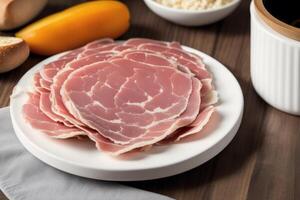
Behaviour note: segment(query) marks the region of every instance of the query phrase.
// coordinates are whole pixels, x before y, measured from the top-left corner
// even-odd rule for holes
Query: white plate
[[[10,109],[13,126],[17,136],[26,149],[39,159],[48,164],[56,168],[69,173],[85,177],[96,179],[118,181],[132,181],[156,179],[173,175],[186,171],[198,166],[212,158],[225,148],[233,138],[239,127],[242,118],[243,108],[243,97],[241,89],[236,79],[226,67],[211,57],[192,48],[184,47],[187,50],[202,56],[209,69],[212,73],[214,77],[214,83],[218,91],[220,100],[212,117],[209,123],[202,132],[184,140],[179,143],[162,146],[155,146],[151,150],[144,152],[130,154],[121,158],[115,158],[108,155],[97,150],[92,142],[74,139],[64,140],[53,139],[34,129],[27,123],[24,120],[22,116],[22,107],[28,97],[26,92],[33,89],[33,76],[35,72],[42,68],[44,64],[56,59],[60,55],[53,56],[36,65],[23,76],[14,89],[10,104]]]

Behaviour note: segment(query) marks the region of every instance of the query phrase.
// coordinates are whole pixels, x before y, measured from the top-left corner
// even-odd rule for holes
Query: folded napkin
[[[87,200],[91,199],[112,200],[124,200],[129,199],[150,200],[171,200],[171,198],[161,195],[117,184],[112,182],[100,181],[83,178],[65,173],[49,166],[40,161],[26,151],[16,137],[13,130],[9,113],[9,108],[2,108],[0,111],[0,188],[5,195],[10,199],[23,200],[34,200],[38,199],[43,200],[70,200]]]

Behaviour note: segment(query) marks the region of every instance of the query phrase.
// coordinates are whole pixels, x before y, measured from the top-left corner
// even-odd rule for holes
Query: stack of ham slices
[[[23,108],[23,115],[32,127],[46,134],[51,137],[64,139],[82,135],[86,136],[96,143],[96,147],[101,151],[115,155],[119,155],[137,149],[145,149],[159,143],[177,141],[185,137],[199,132],[208,122],[214,110],[214,105],[218,100],[216,91],[212,85],[212,76],[207,70],[201,58],[184,50],[178,42],[165,42],[139,38],[134,38],[121,43],[108,39],[97,40],[82,47],[68,52],[64,54],[56,60],[47,64],[33,76],[34,92],[28,93],[29,97]]]

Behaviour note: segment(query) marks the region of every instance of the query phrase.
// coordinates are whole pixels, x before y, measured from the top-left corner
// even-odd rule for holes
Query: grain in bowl
[[[178,9],[191,10],[205,10],[209,9],[222,7],[232,2],[234,0],[155,0],[156,2],[165,6]]]
[[[187,26],[197,26],[210,24],[220,20],[231,14],[237,7],[242,0],[206,0],[209,1],[223,1],[222,6],[217,7],[217,3],[214,4],[214,7],[207,5],[205,9],[204,8],[200,9],[192,8],[186,9],[182,8],[182,9],[174,7],[168,6],[158,2],[164,0],[144,0],[144,1],[151,11],[163,18],[177,24]],[[177,1],[182,2],[179,0],[171,0],[175,2]],[[187,1],[196,1],[194,0],[184,0]],[[225,5],[224,1],[228,1]],[[197,0],[200,1],[205,1],[203,0]],[[169,0],[165,0],[166,2]]]

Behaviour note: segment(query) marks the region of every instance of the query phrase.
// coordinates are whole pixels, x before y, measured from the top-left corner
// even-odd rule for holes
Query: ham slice
[[[99,63],[82,68],[73,72],[64,83],[62,90],[62,95],[66,106],[70,112],[88,126],[96,130],[105,137],[110,139],[116,143],[126,144],[147,133],[151,135],[152,131],[164,130],[173,124],[175,119],[186,109],[192,88],[192,82],[189,76],[173,68],[163,67],[154,68],[147,65],[124,59],[119,59],[108,62]],[[145,81],[146,77],[150,80]]]
[[[48,81],[45,80],[41,77],[39,80],[41,86],[44,90],[49,91],[50,91],[51,85],[52,83]]]
[[[32,127],[52,137],[61,139],[68,138],[80,135],[85,135],[85,132],[82,131],[76,128],[74,128],[68,127],[60,123],[58,123],[54,121],[48,117],[41,111],[40,106],[40,95],[37,93],[29,93],[29,98],[26,104],[24,104],[23,109],[23,114],[25,119],[29,122]]]
[[[138,138],[137,138],[135,142],[128,144],[123,145],[110,142],[101,135],[96,132],[87,131],[89,132],[89,137],[96,143],[96,147],[101,151],[104,151],[110,154],[115,156],[118,155],[125,153],[137,148],[143,147],[154,144],[160,141],[161,141],[169,135],[171,135],[173,130],[169,129],[165,129],[164,133],[166,134],[160,135],[162,134],[157,134],[157,132],[152,133],[151,137],[145,138],[146,137]],[[193,77],[193,91],[190,97],[190,101],[195,103],[191,104],[188,104],[187,108],[177,120],[173,125],[176,126],[182,122],[185,121],[189,121],[192,119],[194,119],[198,112],[194,111],[199,109],[200,101],[199,95],[201,87],[201,83],[195,79]]]
[[[82,58],[92,55],[96,54],[100,52],[110,51],[119,46],[121,45],[114,43],[111,44],[108,44],[98,47],[94,49],[89,49],[85,51],[78,56],[78,58]]]
[[[103,61],[111,57],[114,54],[111,52],[101,52],[101,53],[88,56],[79,60],[76,60],[70,63],[69,64],[68,66],[63,69],[54,77],[52,86],[51,87],[51,99],[52,105],[51,103],[50,107],[55,114],[61,117],[74,124],[76,124],[82,126],[83,124],[79,121],[73,117],[65,107],[60,93],[61,87],[64,82],[68,77],[69,74],[73,71],[84,66],[97,62]]]
[[[156,52],[160,52],[160,53],[168,58],[176,60],[179,64],[188,67],[201,81],[201,79],[210,78],[210,74],[209,73],[204,66],[204,65],[201,59],[191,54],[186,52],[183,50],[170,47],[153,44],[143,44],[138,46],[138,49],[151,51]]]
[[[40,73],[35,73],[33,80],[34,82],[34,89],[38,92],[47,92],[47,91],[41,84],[41,78]]]
[[[128,144],[123,145],[115,143],[110,142],[97,132],[93,132],[89,130],[87,130],[89,136],[92,140],[96,142],[96,145],[99,150],[104,151],[113,155],[119,155],[125,153],[134,149],[154,144],[159,141],[166,137],[179,127],[194,120],[198,113],[197,110],[199,110],[200,102],[199,94],[200,92],[201,84],[198,80],[193,78],[193,91],[190,97],[190,101],[194,103],[188,104],[186,109],[179,118],[177,118],[170,128],[171,122],[163,123],[156,127],[156,129],[152,129],[152,131],[147,133],[147,137],[143,136],[144,137],[136,138],[135,140]],[[162,130],[164,134],[160,134]]]
[[[92,50],[96,48],[102,47],[103,45],[107,45],[113,43],[113,40],[108,38],[103,39],[97,40],[95,41],[90,43],[83,47],[68,52],[61,57],[57,60],[49,63],[45,65],[43,69],[40,72],[42,79],[51,83],[52,83],[53,78],[57,73],[60,69],[61,69],[68,63],[75,59],[81,54],[86,52],[87,51]]]
[[[163,57],[162,55],[156,53],[156,52],[146,50],[140,51],[142,50],[134,50],[130,51],[126,51],[121,53],[118,57],[122,57],[142,63],[146,63],[154,65],[167,65],[171,67],[177,67],[179,68],[183,66],[179,65],[175,65],[178,64],[182,64],[181,62],[177,63],[178,59],[172,60],[167,60],[168,56],[167,57]],[[207,71],[206,69],[203,69],[208,76],[203,76],[201,80],[198,73],[198,78],[200,79],[202,84],[201,92],[202,100],[201,107],[200,111],[207,107],[214,104],[218,101],[217,93],[214,89],[212,85],[212,79],[210,75]],[[192,71],[197,74],[198,72],[193,70],[194,68],[189,65],[182,65],[185,67],[183,71],[187,73],[191,73],[191,71]],[[203,67],[197,66],[195,67],[197,68],[201,68]]]
[[[208,106],[210,107],[206,107],[197,117],[193,123],[183,129],[178,129],[177,131],[175,139],[177,141],[181,140],[181,139],[194,134],[200,132],[208,122],[210,118],[215,110],[216,109],[212,106]]]
[[[96,40],[85,45],[83,48],[88,50],[91,49],[95,49],[101,47],[105,45],[114,43],[114,40],[110,38],[105,38],[97,40]]]
[[[129,48],[128,46],[124,46],[124,48],[118,48],[121,44],[112,44],[110,41],[106,43],[103,42],[103,45],[99,45],[97,42],[97,46],[93,45],[88,44],[89,48],[92,46],[95,48],[93,49],[87,50],[82,53],[77,58],[81,58],[73,61],[69,63],[62,69],[57,73],[53,79],[53,83],[51,86],[51,93],[50,98],[52,103],[51,108],[53,112],[66,120],[80,127],[84,125],[80,121],[73,117],[65,107],[60,94],[61,87],[63,83],[71,72],[77,69],[90,64],[102,61],[108,59],[118,52],[125,50]]]
[[[75,126],[71,123],[67,121],[62,117],[52,112],[51,108],[50,93],[48,92],[42,92],[38,95],[40,95],[40,109],[45,115],[51,119],[56,122],[61,122],[65,125],[69,127],[73,127]]]
[[[212,76],[206,68],[201,58],[184,50],[178,42],[165,42],[140,38],[134,38],[121,43],[116,43],[110,39],[97,40],[82,47],[68,52],[56,60],[44,66],[33,78],[35,92],[29,94],[28,102],[23,107],[24,117],[32,127],[54,138],[67,138],[79,135],[85,135],[95,142],[98,149],[113,155],[119,155],[133,150],[155,145],[163,141],[169,143],[199,132],[208,122],[215,109],[214,105],[218,99],[217,94],[212,83]]]
[[[111,44],[113,40],[109,39],[101,39],[103,40],[98,40],[88,44],[84,47],[71,51],[67,53],[56,61],[52,62],[48,64],[40,71],[39,75],[34,75],[36,76],[35,80],[39,79],[40,84],[39,84],[43,89],[41,96],[42,101],[41,102],[41,109],[44,114],[53,120],[57,122],[61,122],[67,126],[71,127],[75,127],[77,126],[73,124],[78,121],[71,121],[68,119],[63,115],[59,115],[55,112],[53,112],[53,105],[52,107],[53,102],[53,98],[49,98],[54,95],[49,93],[52,87],[54,78],[57,74],[57,73],[61,71],[71,62],[75,60],[76,61],[75,57],[78,57],[80,54],[85,52],[92,48],[100,48],[103,46]],[[42,78],[42,74],[47,77],[48,81]],[[51,79],[51,81],[48,80]]]
[[[180,49],[182,49],[181,45],[177,42],[164,42],[151,39],[141,38],[135,38],[127,40],[124,44],[126,45],[137,46],[145,44],[153,44],[166,47],[170,47]]]
[[[68,57],[70,58],[59,59],[55,61],[49,63],[45,65],[43,69],[40,72],[41,77],[46,81],[50,82],[51,83],[53,79],[53,78],[59,70],[63,68],[66,64],[73,60],[74,60],[75,57]]]
[[[138,49],[146,50],[155,52],[159,52],[166,57],[171,59],[175,59],[177,63],[191,70],[203,83],[204,87],[201,88],[206,91],[204,91],[200,92],[204,99],[203,101],[203,105],[201,105],[202,110],[203,109],[208,106],[216,103],[218,99],[217,94],[217,93],[214,89],[211,83],[212,78],[210,73],[209,73],[205,67],[201,58],[196,55],[193,54],[180,49],[178,49],[168,46],[158,45],[154,43],[145,43],[140,45],[139,44]]]

